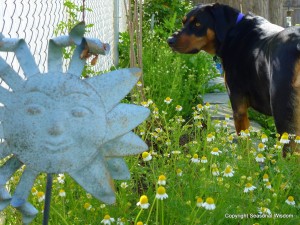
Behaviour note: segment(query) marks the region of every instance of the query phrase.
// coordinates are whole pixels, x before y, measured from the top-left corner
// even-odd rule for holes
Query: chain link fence
[[[68,17],[64,4],[65,0],[0,0],[0,31],[5,37],[12,38],[23,38],[28,45],[38,65],[41,72],[47,72],[47,59],[48,43],[49,39],[55,36],[54,32],[60,21],[67,21]],[[103,43],[109,43],[111,48],[110,54],[106,56],[99,56],[99,60],[95,67],[95,71],[103,71],[113,67],[117,45],[118,30],[123,31],[126,29],[126,18],[123,0],[85,0],[85,7],[92,10],[85,10],[85,20],[86,24],[94,24],[86,36],[100,39]],[[16,59],[13,53],[5,53],[1,52],[0,56],[6,60],[17,71],[21,74],[20,68]],[[81,7],[84,0],[72,0],[72,2]],[[82,14],[80,11],[77,16],[78,20],[82,20]]]

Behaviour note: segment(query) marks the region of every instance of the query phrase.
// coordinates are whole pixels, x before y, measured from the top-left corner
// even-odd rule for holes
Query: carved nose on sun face
[[[52,123],[48,129],[48,134],[50,134],[52,136],[58,136],[62,134],[64,130],[64,126],[63,126],[62,122],[56,121]]]

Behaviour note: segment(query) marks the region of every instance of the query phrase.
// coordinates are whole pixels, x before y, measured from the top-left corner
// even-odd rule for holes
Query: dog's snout
[[[176,42],[176,38],[174,37],[169,37],[167,41],[169,45],[169,46],[173,46],[175,43]]]

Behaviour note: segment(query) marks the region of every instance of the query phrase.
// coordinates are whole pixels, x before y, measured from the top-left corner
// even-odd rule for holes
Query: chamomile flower
[[[218,156],[223,152],[221,151],[216,147],[212,149],[211,154],[214,155]]]
[[[177,155],[181,154],[181,151],[177,150],[175,150],[171,152],[173,155]]]
[[[201,122],[200,121],[195,124],[197,128],[202,128],[203,126]]]
[[[268,140],[268,138],[266,134],[262,134],[261,137],[261,139],[262,143],[266,143]]]
[[[200,197],[198,197],[196,202],[196,206],[199,207],[203,207],[203,199]]]
[[[214,203],[214,199],[210,197],[208,197],[205,202],[202,206],[207,210],[214,210],[216,207]]]
[[[176,111],[182,111],[183,108],[181,107],[183,106],[177,105],[175,108]]]
[[[137,225],[144,225],[143,222],[140,221],[135,224]]]
[[[244,192],[245,193],[249,193],[247,192],[252,191],[256,189],[257,188],[250,183],[248,183],[245,185]]]
[[[233,177],[235,171],[233,170],[231,166],[228,165],[223,172],[222,172],[224,177]]]
[[[182,176],[182,172],[183,173],[181,169],[177,169],[176,172],[177,176]]]
[[[269,180],[269,175],[268,174],[264,174],[263,176],[263,180],[264,182],[268,182]]]
[[[207,163],[208,161],[206,156],[202,156],[200,162],[203,163]]]
[[[135,84],[139,87],[142,87],[142,83],[143,82],[139,81]]]
[[[91,210],[92,209],[92,205],[90,203],[86,202],[84,205],[84,208],[87,210]]]
[[[62,173],[58,174],[58,175],[57,179],[58,183],[63,184],[65,183],[65,175]]]
[[[257,152],[261,152],[265,150],[266,146],[265,144],[261,143],[259,143],[258,146],[257,150],[259,151]]]
[[[270,209],[269,209],[265,207],[259,207],[258,210],[259,215],[260,214],[264,214],[271,215],[271,213]]]
[[[220,174],[218,168],[214,167],[216,168],[212,168],[212,175],[214,176],[218,176]]]
[[[300,136],[296,136],[295,139],[295,143],[300,144]]]
[[[294,196],[293,198],[293,196],[289,196],[285,202],[289,205],[294,206],[295,206]]]
[[[163,132],[162,128],[155,128],[155,131],[158,133],[162,133]]]
[[[207,136],[207,140],[208,142],[212,142],[215,138],[215,136],[211,133],[210,132]]]
[[[248,129],[244,130],[243,129],[240,133],[241,137],[249,137],[250,135],[250,133]]]
[[[66,197],[66,193],[62,188],[59,192],[59,196],[62,197]]]
[[[227,138],[228,142],[232,143],[234,139],[233,135],[229,135]]]
[[[230,116],[231,115],[227,114],[225,116],[225,121],[229,121],[230,120]]]
[[[111,217],[107,214],[103,217],[105,218],[100,222],[106,225],[108,225],[112,224],[115,220],[115,219]]]
[[[259,153],[256,157],[255,160],[258,162],[264,162],[265,160],[265,158],[263,154]]]
[[[157,190],[156,197],[158,199],[162,200],[168,198],[168,196],[166,192],[166,190],[163,186],[159,186]]]
[[[126,220],[123,216],[123,218],[118,218],[117,221],[117,225],[125,225],[126,224]]]
[[[199,163],[200,161],[198,155],[199,154],[194,154],[192,158],[191,157],[191,162],[195,163]]]
[[[37,195],[38,192],[36,188],[34,187],[32,187],[31,191],[32,195]]]
[[[146,108],[149,107],[150,104],[146,101],[142,101],[141,104],[142,106]]]
[[[281,144],[288,144],[290,142],[288,132],[287,134],[286,132],[282,134],[280,141]]]
[[[210,103],[208,102],[207,102],[204,107],[206,109],[210,109],[211,107]]]
[[[122,182],[120,186],[122,187],[120,188],[126,189],[128,186],[127,182]]]
[[[166,177],[164,175],[160,175],[158,179],[158,184],[160,185],[164,185],[162,186],[166,185]]]
[[[202,104],[198,104],[196,107],[198,111],[203,111],[204,107],[203,108]]]
[[[170,104],[171,103],[173,99],[172,99],[169,97],[168,97],[163,101],[167,104]]]
[[[136,205],[141,207],[143,209],[148,209],[150,204],[148,202],[148,197],[145,195],[143,195],[141,196],[139,201]]]
[[[45,200],[45,196],[44,192],[40,191],[37,193],[38,201],[39,202],[41,202]]]
[[[143,152],[142,155],[143,161],[150,161],[152,159],[152,155],[148,152]]]
[[[265,185],[267,189],[271,189],[272,188],[271,184],[272,183],[268,181],[268,182],[265,183]]]

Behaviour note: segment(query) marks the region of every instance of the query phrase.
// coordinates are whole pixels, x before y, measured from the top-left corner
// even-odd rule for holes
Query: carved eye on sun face
[[[76,106],[78,107],[74,107],[71,111],[71,115],[74,117],[81,118],[86,116],[92,113],[92,111],[88,108],[80,106]]]
[[[32,116],[41,114],[43,111],[44,110],[43,107],[37,104],[32,104],[28,105],[25,109],[26,109],[26,113],[29,115],[33,115]]]

